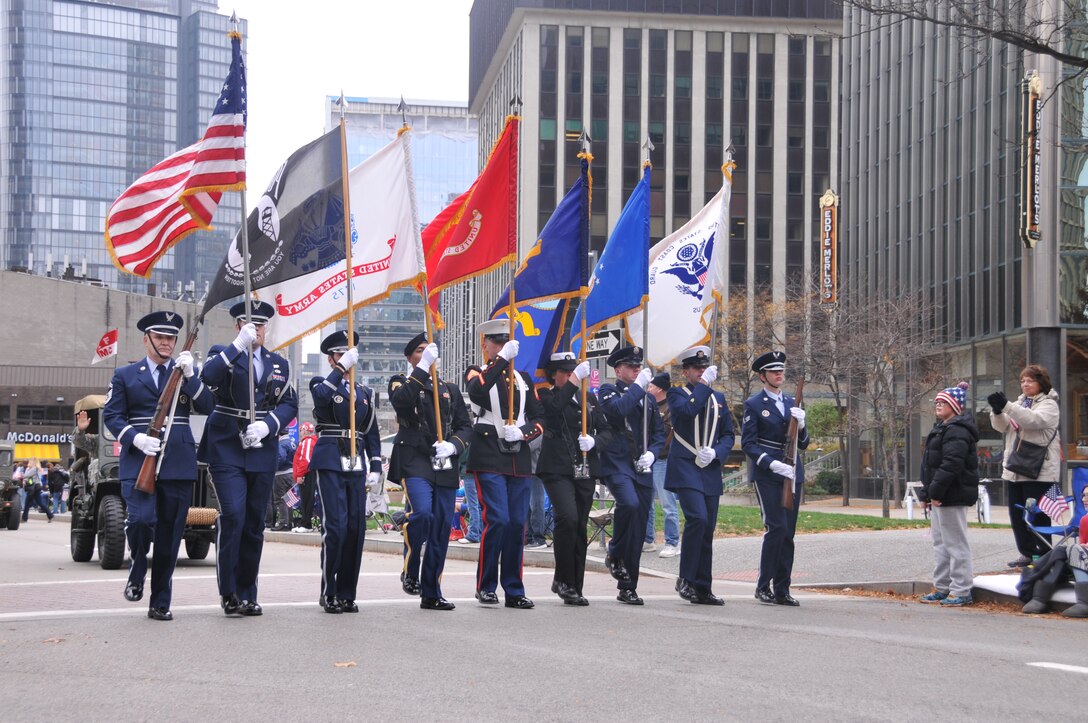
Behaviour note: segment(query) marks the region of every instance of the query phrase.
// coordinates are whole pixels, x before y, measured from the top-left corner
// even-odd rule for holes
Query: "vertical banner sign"
[[[820,199],[821,224],[820,277],[820,304],[835,304],[837,300],[837,221],[839,197],[829,188]]]
[[[1037,73],[1033,70],[1031,74],[1021,82],[1022,100],[1021,123],[1022,126],[1020,182],[1020,218],[1019,233],[1020,239],[1026,248],[1034,248],[1040,238],[1039,223],[1041,212],[1040,187],[1041,173],[1041,127],[1043,102],[1042,97],[1042,82]]]

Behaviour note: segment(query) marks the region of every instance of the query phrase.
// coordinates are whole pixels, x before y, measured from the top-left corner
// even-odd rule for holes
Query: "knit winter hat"
[[[965,381],[961,381],[957,386],[944,389],[936,395],[935,401],[940,400],[945,402],[950,405],[957,415],[962,414],[966,399],[966,391],[969,387],[969,383]]]

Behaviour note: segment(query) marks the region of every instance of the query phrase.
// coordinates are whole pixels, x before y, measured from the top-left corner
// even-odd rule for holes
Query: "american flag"
[[[201,140],[175,153],[154,166],[131,185],[115,202],[106,217],[105,240],[114,262],[120,270],[147,278],[155,264],[173,245],[195,230],[208,228],[224,191],[245,189],[246,72],[241,52],[241,35],[234,30],[230,34],[232,46],[232,63],[206,132]]]
[[[1041,511],[1053,520],[1060,518],[1069,508],[1066,500],[1057,484],[1052,485],[1038,502],[1038,506]]]
[[[282,501],[286,504],[288,508],[297,509],[299,506],[301,499],[299,492],[299,487],[297,483],[287,490],[287,492],[282,497]]]

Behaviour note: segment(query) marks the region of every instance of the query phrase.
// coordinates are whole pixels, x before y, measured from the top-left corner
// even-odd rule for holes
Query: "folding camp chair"
[[[1067,525],[1058,524],[1047,526],[1041,526],[1034,524],[1035,517],[1041,513],[1036,501],[1029,500],[1027,505],[1016,505],[1024,510],[1024,520],[1028,527],[1045,543],[1051,545],[1047,541],[1048,536],[1057,535],[1061,538],[1057,544],[1064,544],[1068,539],[1076,537],[1079,531],[1080,522],[1085,513],[1084,493],[1088,485],[1088,468],[1076,468],[1073,472],[1072,486],[1074,494],[1065,497],[1066,502],[1074,514]]]
[[[602,548],[606,548],[607,538],[612,536],[612,525],[614,517],[613,508],[615,504],[615,500],[603,483],[598,483],[594,495],[594,508],[589,511],[589,526],[590,532],[589,545],[598,540]]]
[[[388,468],[388,462],[383,462],[382,481],[381,491],[368,490],[366,509],[366,518],[375,520],[379,529],[385,534],[392,530],[400,531],[400,525],[394,518],[389,509],[389,491],[401,491],[400,486],[387,480]]]

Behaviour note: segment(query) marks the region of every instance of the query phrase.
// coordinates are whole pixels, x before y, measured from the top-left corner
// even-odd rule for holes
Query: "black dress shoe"
[[[800,602],[793,598],[787,593],[780,595],[775,595],[773,601],[774,604],[779,605],[795,607],[800,606]]]
[[[589,602],[586,598],[579,594],[574,598],[564,598],[564,604],[568,605],[577,606],[588,606]]]
[[[691,601],[696,594],[694,588],[687,581],[682,578],[677,578],[675,588],[681,598],[685,600]]]
[[[617,596],[617,600],[622,603],[639,606],[644,605],[643,599],[639,597],[634,589],[622,589]]]
[[[557,580],[553,579],[551,586],[551,592],[554,593],[559,593],[559,587],[560,583]]]
[[[337,601],[343,613],[358,613],[359,610],[358,606],[354,600],[343,600],[341,599]]]
[[[553,586],[553,591],[557,593],[559,597],[565,601],[576,599],[580,596],[576,589],[571,586],[564,583],[558,583]]]
[[[257,602],[251,601],[243,600],[241,606],[241,614],[244,616],[260,616],[263,614],[263,610]]]
[[[235,593],[221,597],[221,606],[227,616],[242,615],[242,602]]]
[[[755,592],[755,599],[761,603],[766,604],[774,604],[775,598],[769,589],[757,589]]]
[[[477,591],[475,594],[476,599],[482,604],[489,605],[496,605],[500,602],[496,593],[492,591]]]
[[[455,609],[455,605],[444,598],[440,597],[439,598],[421,597],[420,609],[437,610],[443,611]]]
[[[402,584],[403,591],[408,595],[417,596],[421,594],[421,586],[418,580],[410,577],[405,573],[401,573],[400,579]]]
[[[535,607],[535,605],[532,600],[524,596],[520,596],[516,597],[510,597],[505,600],[505,607],[519,609],[531,609]]]
[[[173,618],[171,611],[166,608],[150,608],[147,614],[148,618],[160,621],[171,621]]]
[[[319,599],[319,603],[326,613],[335,614],[341,614],[343,611],[339,602],[335,597],[329,596],[324,596]]]
[[[143,595],[143,585],[134,583],[130,581],[125,585],[124,594],[125,599],[131,602],[135,602],[141,600]]]
[[[606,562],[611,576],[616,580],[620,582],[630,582],[630,576],[623,562],[619,560],[610,557],[606,557]]]
[[[694,595],[689,599],[692,604],[719,606],[724,606],[724,600],[709,591],[705,592],[694,590]]]

